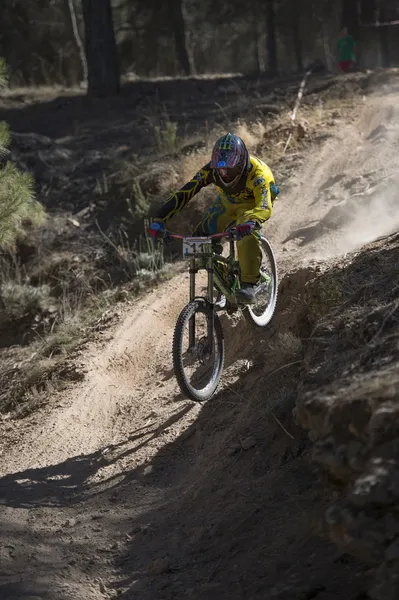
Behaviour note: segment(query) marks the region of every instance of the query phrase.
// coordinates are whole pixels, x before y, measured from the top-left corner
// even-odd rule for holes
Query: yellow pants
[[[205,214],[195,230],[194,235],[209,235],[223,232],[230,225],[234,223],[238,225],[254,219],[254,206],[250,204],[235,204],[230,202],[219,196],[213,204]],[[260,242],[260,234],[259,230],[255,230],[252,234],[246,236],[241,240],[237,242],[238,261],[240,266],[242,283],[255,283],[259,280],[260,274],[261,257]]]

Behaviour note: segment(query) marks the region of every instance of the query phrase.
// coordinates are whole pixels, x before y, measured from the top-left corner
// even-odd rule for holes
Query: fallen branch
[[[95,223],[100,233],[106,242],[116,251],[117,255],[121,258],[126,262],[127,262],[120,250],[104,232],[101,228],[99,224],[97,219],[95,219]]]
[[[291,120],[291,125],[293,128],[297,112],[301,102],[306,84],[307,80],[311,74],[313,70],[311,67],[305,74],[301,82],[298,92],[296,101],[290,118]],[[283,154],[285,154],[290,142],[292,138],[292,131],[290,133],[284,148]]]
[[[271,409],[270,413],[277,423],[281,428],[287,435],[289,437],[294,440],[295,438],[287,430],[281,422],[276,416]]]
[[[294,361],[281,366],[266,375],[266,377],[262,380],[262,384],[263,383],[273,375],[282,370],[291,366],[302,363],[302,360],[297,360],[299,361]]]

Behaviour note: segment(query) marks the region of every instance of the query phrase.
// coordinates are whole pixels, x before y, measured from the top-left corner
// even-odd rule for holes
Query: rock
[[[270,114],[268,113],[275,114],[279,114],[281,109],[277,106],[272,104],[265,104],[261,105],[259,105],[255,108],[264,115]]]
[[[188,144],[184,145],[181,149],[180,152],[185,155],[190,155],[195,154],[201,152],[206,152],[207,150],[207,142],[203,140],[198,140],[198,141]]]
[[[308,131],[308,124],[307,122],[302,120],[298,124],[297,122],[296,130],[298,139],[301,139],[306,136],[306,135]]]
[[[343,185],[344,189],[353,190],[354,188],[359,189],[359,187],[366,188],[368,185],[362,176],[357,176],[353,178],[352,178],[344,183]]]
[[[70,223],[76,227],[79,228],[80,226],[80,222],[76,219],[70,217],[67,219],[69,223]]]
[[[395,560],[399,560],[399,539],[397,539],[387,548],[386,553],[386,560],[391,561]]]
[[[388,129],[386,125],[382,123],[374,129],[372,131],[367,137],[367,140],[376,140],[376,138],[381,138],[385,136],[385,135],[388,131]]]
[[[23,600],[43,600],[43,598],[38,596],[29,595],[27,596],[23,596]],[[10,600],[21,600],[21,596],[17,596],[7,599]]]
[[[99,583],[99,589],[102,594],[106,594],[107,592],[106,587],[102,580],[100,578]]]
[[[71,519],[67,519],[62,526],[63,527],[74,527],[77,523],[77,519],[73,518],[69,518]]]
[[[243,450],[248,450],[256,445],[256,440],[253,436],[249,436],[241,440],[241,446]]]
[[[227,453],[230,456],[236,453],[241,450],[241,445],[237,443],[235,443],[228,448]]]
[[[11,145],[17,146],[19,150],[30,151],[34,150],[36,151],[42,149],[50,148],[55,144],[51,138],[35,133],[20,133],[12,131],[11,134]]]
[[[178,175],[173,167],[167,164],[157,165],[157,168],[152,170],[147,170],[138,178],[138,183],[144,196],[151,195],[162,196],[170,191],[176,184],[178,179]]]
[[[155,468],[151,465],[149,465],[145,467],[143,473],[144,476],[147,476],[153,473],[154,469]]]
[[[170,563],[169,559],[165,557],[166,558],[158,558],[151,561],[148,567],[148,569],[149,573],[154,574],[162,574],[168,572],[170,569]]]

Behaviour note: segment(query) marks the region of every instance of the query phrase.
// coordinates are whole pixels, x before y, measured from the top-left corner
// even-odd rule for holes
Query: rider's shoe
[[[256,284],[250,283],[243,283],[241,288],[236,289],[236,298],[239,303],[246,304],[253,304],[255,301],[256,292],[255,290]]]
[[[219,292],[216,299],[215,304],[216,309],[224,309],[226,306],[226,297],[223,293]]]

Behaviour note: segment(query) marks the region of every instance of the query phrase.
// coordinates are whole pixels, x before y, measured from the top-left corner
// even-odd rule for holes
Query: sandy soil
[[[289,582],[290,570],[286,564],[279,580],[269,574],[265,582],[261,564],[240,540],[228,570],[217,579],[220,564],[204,561],[207,577],[198,565],[180,575],[169,555],[177,552],[178,543],[167,521],[181,501],[182,489],[189,489],[204,476],[204,463],[198,458],[205,439],[194,426],[207,412],[207,459],[217,461],[219,455],[211,453],[215,439],[230,432],[241,391],[238,385],[245,361],[252,358],[243,342],[252,335],[247,325],[224,322],[229,357],[219,396],[211,407],[198,406],[180,396],[172,371],[171,341],[176,318],[188,298],[188,277],[184,272],[121,312],[118,325],[91,344],[82,357],[86,374],[84,381],[57,395],[50,404],[22,420],[4,419],[0,424],[0,521],[2,530],[0,596],[5,599],[91,599],[118,596],[125,598],[168,598],[177,593],[182,597],[205,598],[295,598],[282,588],[281,580]],[[397,96],[366,97],[353,122],[342,122],[335,135],[317,145],[297,171],[294,163],[289,189],[276,204],[275,214],[265,229],[272,242],[283,272],[348,251],[392,229],[391,202],[389,187],[385,187],[365,213],[360,204],[347,204],[357,193],[363,196],[394,175],[397,164]],[[307,592],[305,558],[317,568],[321,559],[335,570],[332,579],[343,583],[348,595],[339,597],[355,598],[359,585],[348,581],[361,568],[335,559],[335,551],[326,543],[313,539],[306,528],[305,507],[310,498],[307,490],[297,492],[297,510],[281,491],[292,489],[295,473],[302,468],[304,481],[315,482],[311,468],[295,461],[290,468],[282,468],[276,457],[291,448],[292,440],[275,424],[265,431],[285,438],[274,448],[276,464],[268,467],[273,476],[274,500],[266,495],[264,510],[273,521],[267,543],[272,545],[274,560],[282,561],[285,552],[304,574],[296,586],[297,598],[337,599],[342,591],[337,583],[327,594],[324,582],[313,584],[313,592]],[[229,499],[228,480],[220,479],[217,497],[208,509],[218,515]],[[201,528],[206,519],[196,503],[197,511],[190,514],[190,540],[197,534],[204,544]],[[248,567],[252,579],[246,586],[237,584],[233,564],[244,574]],[[252,515],[249,479],[243,486],[248,515]],[[225,530],[216,536],[219,544],[238,533]],[[293,539],[280,521],[288,518],[292,514]],[[165,539],[175,548],[165,555]],[[300,540],[296,534],[299,516],[302,522]],[[302,433],[296,432],[295,443],[302,444]],[[257,458],[260,468],[266,468],[263,456]],[[250,556],[251,566],[245,565],[242,555]],[[159,542],[152,521],[159,524]],[[246,378],[246,394],[250,395],[250,381]],[[162,469],[153,466],[163,456]],[[262,341],[267,342],[269,333],[264,331]],[[219,477],[228,476],[229,466]],[[146,522],[150,513],[158,515]]]

